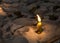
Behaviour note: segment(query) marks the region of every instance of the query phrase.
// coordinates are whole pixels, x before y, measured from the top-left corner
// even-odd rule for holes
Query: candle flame
[[[37,13],[37,18],[38,22],[41,22],[41,18]]]

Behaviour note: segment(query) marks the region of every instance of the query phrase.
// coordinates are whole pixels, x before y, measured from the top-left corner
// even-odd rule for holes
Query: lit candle
[[[42,24],[41,23],[41,18],[37,13],[37,28],[39,29],[40,28]]]
[[[36,33],[41,33],[42,31],[41,25],[42,26],[41,18],[37,13],[37,28]]]

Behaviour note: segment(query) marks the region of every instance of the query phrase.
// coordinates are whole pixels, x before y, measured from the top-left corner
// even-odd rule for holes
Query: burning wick
[[[41,18],[37,13],[37,30],[34,32],[39,33],[41,33],[43,29],[42,30],[42,25]]]

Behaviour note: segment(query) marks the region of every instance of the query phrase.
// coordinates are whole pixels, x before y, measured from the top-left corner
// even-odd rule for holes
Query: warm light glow
[[[2,8],[0,6],[0,12],[2,12]]]
[[[7,14],[3,11],[3,10],[1,6],[0,7],[0,15],[4,15],[3,16]]]
[[[1,6],[0,9],[2,9]]]
[[[37,28],[39,29],[41,26],[41,18],[37,13],[37,20],[38,24],[37,22]]]

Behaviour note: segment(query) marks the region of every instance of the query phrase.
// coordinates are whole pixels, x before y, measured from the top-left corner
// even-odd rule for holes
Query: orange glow
[[[0,6],[0,12],[2,12],[2,8]]]
[[[2,9],[1,6],[0,9]]]
[[[37,22],[38,20],[37,26],[38,30],[41,26],[41,18],[37,13]]]
[[[4,15],[3,16],[7,14],[3,11],[3,10],[1,6],[0,7],[0,15]]]

